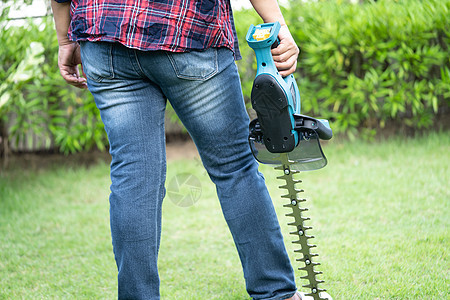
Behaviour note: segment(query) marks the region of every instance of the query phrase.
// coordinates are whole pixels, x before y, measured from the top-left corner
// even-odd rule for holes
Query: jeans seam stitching
[[[112,42],[109,48],[109,62],[110,76],[107,78],[105,79],[114,79],[115,77],[114,72],[113,55],[113,44]]]
[[[137,73],[138,73],[142,76],[147,76],[144,71],[139,61],[138,55],[137,54],[137,50],[133,49],[133,53],[135,60],[136,63],[134,64],[132,60],[132,63],[133,67]],[[137,65],[138,69],[137,71],[135,65]]]

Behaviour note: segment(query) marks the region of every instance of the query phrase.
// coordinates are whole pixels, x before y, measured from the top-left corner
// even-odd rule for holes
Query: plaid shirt
[[[211,47],[226,47],[232,50],[237,50],[235,54],[239,57],[238,50],[234,48],[235,33],[230,2],[229,0],[161,0],[157,1],[147,0],[71,0],[71,23],[68,34],[71,41],[103,41],[118,42],[128,47],[143,50],[164,50],[174,52],[182,52],[197,49],[201,50]],[[58,2],[66,2],[70,0],[54,0]]]

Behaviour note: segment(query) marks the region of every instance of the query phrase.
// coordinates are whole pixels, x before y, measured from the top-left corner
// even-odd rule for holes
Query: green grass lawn
[[[450,299],[449,262],[450,134],[442,133],[414,139],[397,138],[376,142],[339,142],[338,138],[323,147],[330,163],[323,170],[299,174],[307,200],[308,214],[322,264],[318,267],[325,282],[322,286],[336,299]],[[109,167],[105,162],[88,166],[65,163],[40,168],[11,166],[0,173],[0,299],[116,299],[116,270],[109,233],[108,201],[109,185]],[[163,236],[160,253],[161,299],[248,299],[238,257],[218,204],[214,187],[197,159],[171,161],[168,165],[168,182],[178,174],[191,173],[201,182],[201,196],[193,206],[181,207],[167,198],[164,205]],[[262,166],[261,170],[264,174],[275,204],[290,253],[295,249],[286,223],[292,219],[284,216],[288,211],[280,197],[278,173],[270,167]],[[295,269],[300,266],[293,260]],[[298,270],[297,278],[303,274]]]

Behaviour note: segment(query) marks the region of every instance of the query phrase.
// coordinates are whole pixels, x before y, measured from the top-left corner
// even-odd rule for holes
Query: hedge
[[[61,77],[57,65],[58,47],[52,19],[49,15],[39,22],[29,19],[24,27],[7,26],[6,20],[0,20],[3,28],[0,34],[0,96],[0,133],[4,154],[10,144],[17,148],[19,143],[24,150],[33,149],[41,150],[56,148],[65,153],[70,153],[87,150],[95,146],[100,149],[104,149],[107,141],[97,108],[90,93],[86,91],[82,91],[68,85]]]
[[[438,119],[448,118],[450,100],[450,79],[449,18],[450,0],[407,0],[368,2],[361,4],[351,4],[341,1],[305,2],[290,0],[283,10],[288,25],[301,50],[296,78],[299,84],[302,100],[302,113],[329,119],[334,132],[353,136],[371,137],[381,128],[388,126],[418,130],[437,126]],[[83,151],[93,147],[103,149],[108,142],[97,110],[90,94],[68,86],[60,76],[57,67],[57,43],[52,20],[49,16],[36,24],[30,20],[25,28],[8,26],[3,12],[0,16],[1,31],[0,37],[0,141],[4,149],[8,144],[29,143],[30,136],[41,135],[40,143],[43,148],[55,147],[65,153]],[[254,54],[245,41],[245,35],[250,24],[262,23],[260,19],[252,10],[234,11],[243,59],[238,62],[244,95],[248,102],[256,69]],[[168,110],[174,121],[173,110]]]

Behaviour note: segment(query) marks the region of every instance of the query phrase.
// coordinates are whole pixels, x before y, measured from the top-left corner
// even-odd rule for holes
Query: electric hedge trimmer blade
[[[289,203],[283,206],[292,208],[292,213],[286,214],[286,216],[294,218],[293,222],[287,224],[293,227],[294,231],[289,233],[293,235],[298,236],[298,240],[292,242],[298,244],[301,248],[293,252],[302,253],[302,257],[296,260],[304,263],[304,267],[298,269],[306,272],[306,276],[300,278],[308,280],[308,284],[302,286],[312,291],[305,296],[311,296],[315,299],[329,299],[320,297],[320,292],[324,292],[327,290],[319,288],[319,284],[325,282],[322,280],[318,280],[316,276],[322,273],[313,269],[317,265],[321,265],[314,259],[319,255],[310,251],[317,246],[308,242],[315,236],[308,235],[308,231],[313,227],[306,226],[304,222],[311,219],[302,214],[309,209],[303,208],[299,205],[307,200],[299,196],[304,191],[301,189],[297,189],[295,185],[302,181],[293,178],[294,174],[299,173],[299,171],[291,169],[291,167],[295,162],[289,160],[287,154],[282,154],[281,156],[282,164],[274,169],[283,171],[284,175],[278,177],[276,178],[286,180],[286,184],[279,187],[287,190],[287,194],[283,195],[282,198],[288,198]]]
[[[249,126],[249,144],[255,158],[261,163],[276,165],[275,169],[283,171],[283,175],[276,178],[285,180],[285,184],[279,187],[288,191],[283,197],[290,201],[283,207],[290,207],[293,212],[286,215],[295,219],[290,224],[295,230],[289,233],[298,237],[293,243],[301,247],[294,252],[302,255],[298,260],[304,264],[299,270],[305,271],[306,275],[300,278],[309,282],[303,286],[310,291],[304,295],[315,300],[328,300],[332,298],[318,285],[325,282],[316,278],[321,272],[315,270],[315,266],[320,265],[316,260],[317,254],[310,251],[317,246],[309,242],[314,237],[307,232],[312,228],[303,224],[310,219],[302,214],[309,209],[299,206],[307,200],[300,197],[301,190],[295,186],[302,181],[294,179],[293,175],[302,171],[316,170],[326,166],[327,161],[320,145],[320,139],[328,140],[333,136],[327,120],[316,119],[300,114],[300,94],[293,75],[284,78],[280,76],[275,66],[270,49],[277,44],[277,37],[281,25],[277,22],[250,27],[246,37],[248,43],[255,52],[258,67],[251,94],[251,103],[257,114],[258,118],[252,121]]]

